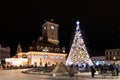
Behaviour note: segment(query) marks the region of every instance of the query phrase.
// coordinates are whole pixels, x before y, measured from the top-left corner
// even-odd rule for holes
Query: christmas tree
[[[76,64],[74,65],[79,64],[77,65],[81,64],[85,64],[83,63],[88,64],[91,65],[89,66],[93,65],[93,64],[86,49],[83,39],[81,34],[80,30],[79,26],[80,28],[79,24],[80,26],[80,22],[78,21],[75,23],[77,24],[74,38],[70,51],[70,52],[67,59],[66,64],[67,65]]]

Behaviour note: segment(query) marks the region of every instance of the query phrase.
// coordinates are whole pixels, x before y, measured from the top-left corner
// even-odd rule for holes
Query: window
[[[54,59],[54,56],[50,56],[51,59]]]
[[[60,59],[63,59],[63,56],[61,56]]]
[[[44,30],[46,30],[46,26],[44,26]]]
[[[50,27],[52,31],[53,30],[56,28],[53,26]]]
[[[43,58],[43,55],[38,56],[41,58]]]
[[[28,58],[31,58],[31,55],[28,55]]]
[[[38,58],[37,54],[34,54],[34,58]]]
[[[48,55],[44,55],[45,59],[49,58],[48,57]]]
[[[56,55],[56,59],[59,59],[58,55],[57,57]]]

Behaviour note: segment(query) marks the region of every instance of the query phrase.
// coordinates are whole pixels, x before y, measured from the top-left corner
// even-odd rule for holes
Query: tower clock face
[[[53,25],[50,27],[52,31],[53,29],[54,31],[55,27]]]

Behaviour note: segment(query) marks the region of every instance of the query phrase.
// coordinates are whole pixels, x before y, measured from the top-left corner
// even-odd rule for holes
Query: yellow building
[[[8,58],[5,59],[7,64],[15,66],[21,66],[19,65],[24,66],[44,66],[47,62],[48,66],[52,66],[54,63],[54,65],[59,64],[62,62],[63,63],[65,63],[67,54],[61,53],[56,53],[42,52],[35,51],[31,51],[26,53],[24,52],[18,53],[16,56],[18,57]]]
[[[30,66],[32,65],[35,66],[35,65],[38,66],[44,66],[47,62],[48,66],[52,66],[54,63],[54,65],[59,64],[62,62],[63,63],[65,63],[66,59],[66,54],[56,53],[43,52],[31,51],[29,52],[28,52],[24,54],[18,54],[18,57],[27,58],[28,60],[27,64]]]
[[[31,65],[44,66],[47,62],[48,66],[52,66],[54,63],[54,65],[59,64],[62,62],[63,63],[65,63],[66,59],[66,54],[57,53],[53,53],[39,52],[29,52],[27,53],[28,59],[28,64]]]
[[[37,41],[38,42],[33,42],[33,44],[31,44],[29,48],[29,52],[22,52],[22,48],[20,44],[18,46],[16,55],[13,57],[18,59],[20,60],[17,60],[19,64],[16,64],[16,66],[22,65],[25,66],[32,66],[30,65],[37,66],[43,66],[47,63],[48,66],[52,66],[54,63],[54,65],[59,64],[62,62],[63,63],[65,63],[67,55],[65,52],[65,47],[62,47],[62,49],[60,49],[59,44],[58,34],[59,30],[58,32],[59,28],[59,25],[52,22],[46,21],[42,26],[42,37],[39,37]],[[6,59],[6,62],[9,63],[14,63],[10,60],[12,59]],[[26,59],[28,60],[25,60]]]

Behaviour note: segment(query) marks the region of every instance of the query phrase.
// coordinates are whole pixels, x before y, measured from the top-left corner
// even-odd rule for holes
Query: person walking
[[[119,76],[119,70],[120,69],[116,68],[116,76]]]
[[[74,77],[75,71],[74,69],[74,65],[71,65],[69,69],[69,75],[71,78]]]
[[[93,78],[96,71],[94,67],[92,65],[91,68],[91,75]]]
[[[49,71],[48,70],[48,66],[46,62],[44,69],[45,67],[45,72]]]

